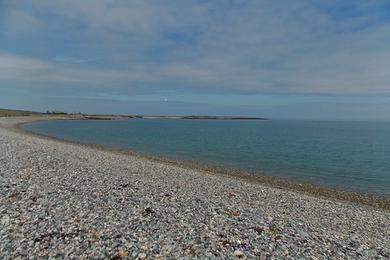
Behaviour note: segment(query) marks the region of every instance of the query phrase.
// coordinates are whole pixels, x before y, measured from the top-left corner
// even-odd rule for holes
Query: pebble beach
[[[18,130],[16,125],[33,119],[29,118],[0,118],[0,259],[58,258],[63,259],[203,259],[207,258],[276,259],[390,259],[390,210],[311,195],[286,189],[282,189],[232,176],[221,175],[130,155],[41,137]]]

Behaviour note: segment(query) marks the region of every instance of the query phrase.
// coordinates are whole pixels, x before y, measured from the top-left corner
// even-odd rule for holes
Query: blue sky
[[[378,0],[370,1],[351,0],[251,1],[238,0],[234,1],[170,1],[144,0],[140,1],[78,0],[22,0],[0,1],[0,107],[7,107],[40,110],[52,109],[104,113],[177,114],[239,114],[291,119],[390,120],[390,2]]]

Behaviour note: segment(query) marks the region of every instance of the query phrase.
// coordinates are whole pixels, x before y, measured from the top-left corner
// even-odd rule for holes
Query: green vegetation
[[[4,117],[19,116],[24,116],[37,115],[42,113],[37,112],[27,111],[19,110],[1,109],[0,110],[0,117]]]

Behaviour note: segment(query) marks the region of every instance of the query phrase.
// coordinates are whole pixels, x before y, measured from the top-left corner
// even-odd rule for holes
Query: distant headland
[[[72,113],[60,111],[49,110],[43,113],[39,112],[20,110],[4,109],[0,109],[0,117],[19,116],[41,115],[58,116],[63,116],[71,119],[86,120],[110,120],[133,119],[172,119],[195,120],[270,120],[266,118],[245,116],[232,116],[200,115],[179,116],[165,115],[146,115],[128,114],[130,115],[122,114],[91,114],[78,112],[76,113]]]

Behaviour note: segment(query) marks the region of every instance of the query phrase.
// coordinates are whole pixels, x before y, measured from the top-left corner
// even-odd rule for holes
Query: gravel
[[[390,259],[390,211],[349,203],[329,200],[266,186],[237,178],[211,174],[132,156],[79,145],[42,138],[20,132],[9,126],[19,121],[14,119],[0,119],[0,259],[53,258],[86,259],[157,259],[195,258],[318,259]]]

